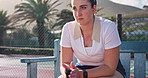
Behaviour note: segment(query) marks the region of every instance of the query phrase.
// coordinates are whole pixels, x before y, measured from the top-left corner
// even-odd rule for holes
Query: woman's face
[[[92,9],[91,4],[89,1],[85,0],[72,0],[71,2],[73,11],[73,15],[76,21],[81,25],[87,25],[93,21],[93,17],[96,10],[96,6],[95,5]]]

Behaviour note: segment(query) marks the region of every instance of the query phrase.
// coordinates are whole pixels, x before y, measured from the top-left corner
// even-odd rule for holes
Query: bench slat
[[[128,53],[120,53],[120,59],[122,64],[125,69],[126,74],[126,78],[130,78],[130,58],[131,60],[130,55],[132,54]]]
[[[146,53],[134,53],[134,74],[135,78],[146,78]]]
[[[122,41],[121,47],[120,50],[122,51],[123,50],[128,52],[128,51],[136,53],[140,52],[141,54],[143,52],[144,53],[148,51],[148,41]]]
[[[57,60],[55,56],[51,57],[46,57],[34,58],[23,58],[21,59],[21,63],[33,63],[42,62],[55,61]]]

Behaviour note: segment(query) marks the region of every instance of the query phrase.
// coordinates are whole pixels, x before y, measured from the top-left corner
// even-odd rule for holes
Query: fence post
[[[116,17],[116,23],[118,30],[121,41],[122,39],[122,14],[117,14]]]

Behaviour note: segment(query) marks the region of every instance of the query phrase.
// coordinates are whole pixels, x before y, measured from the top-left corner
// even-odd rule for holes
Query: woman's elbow
[[[106,71],[108,71],[107,75],[109,76],[113,76],[116,70],[117,69],[114,69],[110,67],[107,65],[106,66],[108,70]]]
[[[108,73],[108,76],[113,76],[114,75],[116,70],[110,69]]]

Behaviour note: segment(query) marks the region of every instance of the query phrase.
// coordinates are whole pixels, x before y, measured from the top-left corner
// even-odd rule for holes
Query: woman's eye
[[[83,8],[83,10],[87,8],[85,7],[81,7],[82,10]]]
[[[76,10],[76,7],[71,8],[74,10]]]

